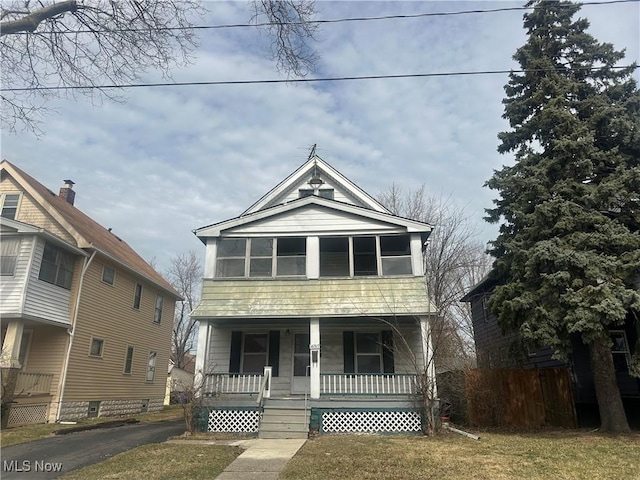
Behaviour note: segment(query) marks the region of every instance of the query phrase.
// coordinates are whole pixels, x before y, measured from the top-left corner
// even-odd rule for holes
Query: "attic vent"
[[[299,189],[299,198],[303,198],[306,197],[311,196],[314,194],[314,190],[312,189]]]

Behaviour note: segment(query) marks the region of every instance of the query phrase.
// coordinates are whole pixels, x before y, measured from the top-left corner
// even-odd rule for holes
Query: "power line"
[[[35,32],[17,32],[12,34],[16,35],[45,34],[114,33],[160,31],[203,30],[237,28],[261,27],[285,25],[316,24],[328,24],[353,22],[423,18],[430,17],[453,16],[471,14],[496,13],[503,12],[541,9],[546,7],[537,5],[530,7],[507,7],[491,9],[481,9],[446,12],[436,12],[412,14],[405,14],[365,17],[359,17],[303,21],[297,22],[273,22],[215,25],[197,25],[178,27],[149,28],[113,29],[68,30]],[[610,0],[582,3],[581,6],[597,6],[627,3],[638,3],[640,0]],[[564,8],[570,5],[558,4],[553,8]]]
[[[568,69],[535,69],[471,71],[407,74],[385,75],[350,76],[317,78],[287,79],[242,80],[224,81],[179,82],[171,83],[151,83],[79,86],[61,86],[29,87],[0,89],[1,92],[48,91],[64,90],[117,89],[151,87],[205,86],[240,85],[294,83],[312,83],[342,81],[415,78],[484,75],[519,73],[552,72],[581,71],[597,71],[607,68],[615,70],[632,68],[637,69],[638,65],[633,64],[625,66],[603,67],[588,67]]]

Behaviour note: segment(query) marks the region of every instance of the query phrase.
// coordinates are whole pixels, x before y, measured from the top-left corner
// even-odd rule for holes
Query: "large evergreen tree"
[[[515,163],[496,172],[486,185],[500,193],[494,208],[487,210],[487,220],[494,223],[501,222],[499,234],[490,251],[495,258],[494,268],[499,282],[490,304],[505,328],[517,329],[525,339],[552,346],[560,356],[570,350],[570,334],[579,334],[589,349],[602,427],[604,431],[623,432],[629,429],[616,381],[608,329],[622,325],[630,315],[637,322],[640,303],[637,281],[640,264],[640,93],[632,76],[637,66],[614,68],[625,56],[610,44],[600,43],[587,32],[589,21],[574,18],[581,6],[565,1],[536,1],[528,3],[534,9],[523,17],[528,40],[514,55],[524,72],[511,72],[506,91],[504,118],[509,121],[511,130],[499,133],[499,152],[515,154]]]

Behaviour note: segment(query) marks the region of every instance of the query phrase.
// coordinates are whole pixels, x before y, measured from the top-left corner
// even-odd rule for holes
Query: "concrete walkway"
[[[234,460],[215,480],[276,480],[288,461],[293,457],[306,441],[305,439],[247,439],[249,440],[225,441],[191,441],[200,444],[221,444],[239,447],[246,450]],[[175,440],[168,443],[192,443],[188,440]]]

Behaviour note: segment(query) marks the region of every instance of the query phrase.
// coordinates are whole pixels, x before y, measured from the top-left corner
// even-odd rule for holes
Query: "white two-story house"
[[[429,301],[425,283],[423,253],[432,225],[394,216],[386,208],[319,157],[312,155],[303,165],[237,217],[197,229],[193,232],[207,246],[201,302],[191,314],[199,321],[196,385],[204,384],[203,393],[209,404],[205,420],[209,431],[259,432],[265,438],[306,436],[310,427],[321,432],[401,432],[420,431],[420,417],[414,403],[416,373],[426,373],[432,378],[429,329],[436,310]]]

